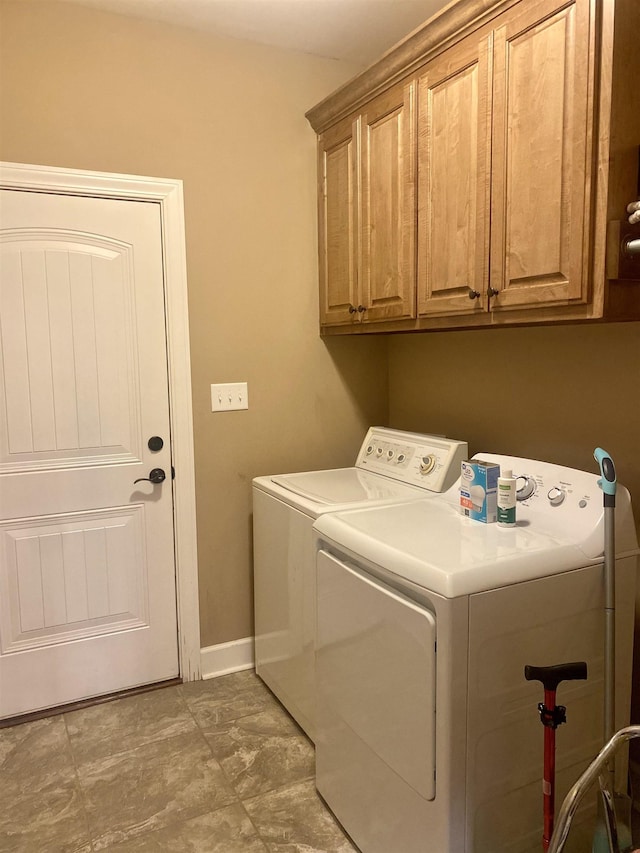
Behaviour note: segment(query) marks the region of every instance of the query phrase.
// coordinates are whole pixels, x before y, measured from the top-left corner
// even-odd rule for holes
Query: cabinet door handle
[[[470,300],[473,300],[478,298],[482,295],[479,291],[472,289],[474,288],[469,287],[468,290],[468,295]]]
[[[487,290],[487,296],[490,298],[499,295],[500,291],[490,286],[489,286]]]
[[[348,309],[350,314],[352,314],[356,313],[358,309],[357,309],[351,304],[350,304]]]
[[[363,305],[359,305],[357,309],[358,313],[362,313],[366,311],[368,309],[364,306]]]

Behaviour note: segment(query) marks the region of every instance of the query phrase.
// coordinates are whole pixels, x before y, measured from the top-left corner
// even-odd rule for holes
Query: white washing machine
[[[418,499],[447,489],[459,476],[460,464],[468,453],[466,442],[372,426],[367,432],[354,467],[256,478],[253,483],[255,650],[256,671],[313,741],[315,734],[314,644],[315,626],[315,549],[312,524],[322,514],[346,508],[386,505]]]
[[[567,706],[567,721],[557,732],[557,799],[561,798],[601,747],[603,736],[603,498],[595,475],[533,460],[487,454],[477,454],[519,474],[518,526],[508,529],[467,519],[459,513],[458,485],[428,501],[324,515],[317,519],[317,685],[316,778],[319,792],[363,853],[538,853],[541,846],[543,729],[537,711],[543,685],[524,680],[525,664],[543,666],[585,659],[589,680],[561,683],[557,702]],[[628,492],[619,486],[617,501],[617,728],[628,722],[635,587],[638,564],[638,547]]]

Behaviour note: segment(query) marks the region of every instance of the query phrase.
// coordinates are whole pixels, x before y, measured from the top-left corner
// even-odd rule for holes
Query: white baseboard
[[[254,664],[254,639],[252,636],[212,646],[201,648],[201,657],[202,679],[209,679],[252,668]]]

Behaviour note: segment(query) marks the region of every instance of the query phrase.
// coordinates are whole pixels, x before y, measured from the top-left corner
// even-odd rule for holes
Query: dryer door
[[[435,616],[408,599],[323,551],[319,551],[317,565],[317,635],[316,664],[318,711],[316,749],[318,789],[349,833],[363,849],[379,849],[363,844],[362,832],[378,840],[387,833],[398,842],[413,821],[421,822],[426,800],[435,798]],[[378,831],[373,831],[372,823],[379,823]],[[414,849],[400,845],[397,849]]]

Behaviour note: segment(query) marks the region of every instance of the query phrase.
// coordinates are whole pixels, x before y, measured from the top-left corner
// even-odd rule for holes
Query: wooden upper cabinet
[[[421,317],[486,312],[488,268],[491,106],[491,33],[481,36],[474,34],[450,48],[426,65],[418,80],[418,236],[417,241],[418,313]]]
[[[320,324],[348,323],[352,321],[358,300],[357,256],[358,252],[358,205],[357,150],[358,121],[349,119],[324,132],[319,141],[319,225],[320,307]]]
[[[376,63],[306,114],[320,137],[322,183],[320,213],[322,331],[327,332],[461,328],[477,325],[612,319],[640,319],[640,281],[624,280],[607,256],[621,253],[620,227],[628,203],[637,197],[640,91],[632,76],[640,18],[639,0],[462,0],[448,5]]]
[[[321,135],[319,142],[320,184],[319,188],[320,315],[322,324],[363,323],[415,316],[415,129],[414,84],[397,86],[371,102],[361,114],[344,120]]]
[[[369,322],[415,316],[415,132],[414,83],[398,86],[371,102],[360,116],[361,143],[360,148],[361,202],[360,304],[365,308],[363,322]]]
[[[590,176],[591,134],[589,116],[589,0],[579,0],[559,8],[558,0],[530,0],[517,6],[495,22],[494,48],[491,261],[490,285],[499,292],[490,305],[494,313],[516,308],[587,301],[589,294],[585,250],[585,229],[588,224]]]

